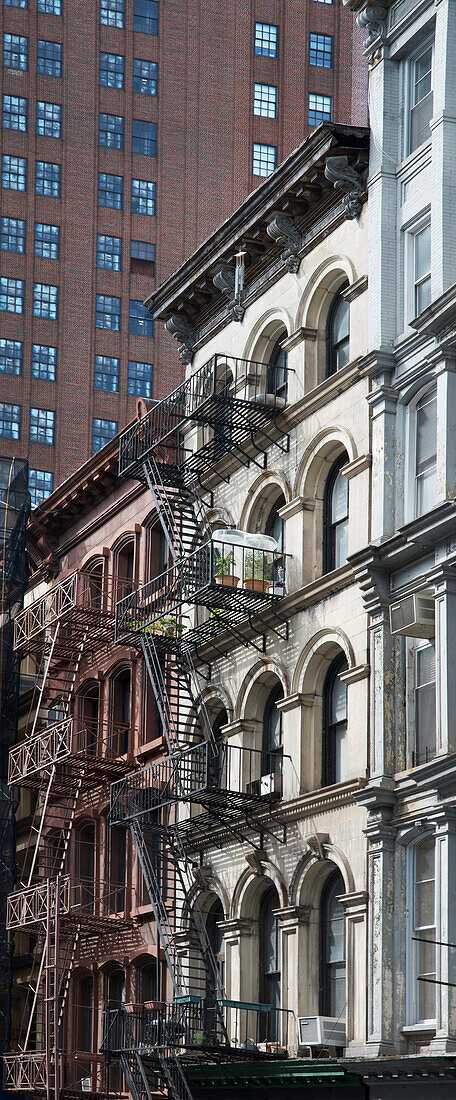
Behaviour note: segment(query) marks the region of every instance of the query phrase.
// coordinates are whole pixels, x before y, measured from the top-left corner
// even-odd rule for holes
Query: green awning
[[[268,1087],[275,1089],[294,1089],[342,1086],[352,1087],[360,1085],[360,1078],[349,1072],[335,1060],[307,1060],[291,1059],[228,1061],[196,1063],[186,1062],[185,1069],[186,1077],[191,1088],[207,1089],[212,1088],[221,1090],[234,1088],[247,1092]]]

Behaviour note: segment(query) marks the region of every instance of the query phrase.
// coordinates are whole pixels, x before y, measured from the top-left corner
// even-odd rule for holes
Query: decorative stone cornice
[[[318,334],[317,329],[305,327],[301,327],[279,342],[281,347],[288,352],[305,340],[315,341]]]
[[[370,666],[366,664],[355,666],[339,674],[339,678],[345,683],[349,685],[368,678],[370,674]]]
[[[385,40],[387,28],[387,15],[388,9],[387,5],[378,3],[369,3],[357,14],[357,22],[360,27],[367,30],[368,36],[364,42],[363,47],[364,56],[370,61],[383,44]]]
[[[315,507],[315,500],[308,499],[300,496],[294,498],[278,510],[278,513],[282,519],[287,520],[305,510],[313,511]]]
[[[242,936],[251,936],[254,930],[255,923],[253,919],[245,917],[233,918],[218,922],[219,929],[223,932],[224,938],[227,942],[236,942]]]
[[[364,918],[367,910],[368,900],[368,893],[365,891],[357,891],[338,896],[339,900],[347,915],[353,919],[360,919]]]
[[[350,303],[367,290],[368,286],[368,276],[366,275],[361,277],[345,289],[340,292],[341,297]]]
[[[283,247],[281,258],[289,272],[295,274],[298,272],[301,260],[299,253],[304,243],[304,239],[295,222],[291,217],[282,211],[273,211],[269,217],[266,232],[271,239]]]
[[[293,933],[301,925],[308,925],[310,921],[311,909],[311,905],[295,905],[281,908],[274,911],[280,922],[283,932]]]
[[[193,348],[196,341],[196,333],[190,323],[188,316],[184,311],[180,311],[173,314],[165,323],[165,329],[180,343],[179,352],[179,358],[184,365],[191,364],[193,357]]]
[[[358,170],[349,164],[348,157],[346,155],[327,157],[325,165],[325,177],[331,182],[335,188],[339,188],[345,192],[343,203],[347,218],[354,219],[360,214],[366,195],[367,169]]]
[[[215,287],[229,298],[229,303],[232,319],[238,322],[242,322],[245,312],[245,308],[242,303],[235,300],[235,270],[233,266],[226,262],[220,261],[217,266],[212,280]]]
[[[354,477],[363,472],[371,466],[372,460],[372,456],[369,454],[364,454],[347,464],[341,468],[341,473],[349,480]]]
[[[303,706],[313,706],[316,697],[312,694],[308,694],[297,692],[276,702],[277,709],[285,713],[299,708]]]
[[[254,734],[261,726],[260,722],[256,720],[241,719],[227,724],[221,727],[221,732],[224,737],[229,737],[242,734]]]

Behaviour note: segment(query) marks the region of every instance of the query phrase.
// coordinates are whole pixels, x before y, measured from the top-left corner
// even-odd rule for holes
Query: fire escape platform
[[[311,1088],[333,1089],[335,1087],[353,1089],[358,1087],[363,1095],[361,1078],[345,1069],[338,1061],[330,1059],[320,1059],[308,1060],[281,1057],[243,1063],[219,1060],[210,1062],[185,1061],[185,1072],[194,1100],[207,1100],[215,1094],[214,1090],[234,1100],[238,1097],[250,1096],[257,1091],[263,1097],[267,1088],[268,1095],[280,1097],[286,1094],[283,1090],[307,1090]]]

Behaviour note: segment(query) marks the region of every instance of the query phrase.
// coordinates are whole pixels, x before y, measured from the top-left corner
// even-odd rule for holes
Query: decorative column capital
[[[368,895],[367,891],[358,891],[338,896],[339,900],[349,918],[353,920],[361,920],[365,918],[367,911],[368,899]]]
[[[296,905],[294,906],[288,906],[274,910],[275,915],[278,917],[283,933],[288,934],[294,934],[297,930],[299,926],[308,925],[310,921],[311,905]]]
[[[241,734],[254,734],[263,727],[259,721],[252,719],[240,719],[229,723],[220,728],[224,737],[229,737]]]
[[[387,5],[380,3],[369,3],[357,14],[357,22],[360,27],[368,31],[368,36],[365,40],[363,46],[364,55],[368,61],[372,60],[385,41],[387,28]]]
[[[238,918],[233,918],[218,922],[218,926],[222,932],[226,943],[234,945],[243,937],[249,937],[253,934],[255,922],[252,918],[240,917]]]

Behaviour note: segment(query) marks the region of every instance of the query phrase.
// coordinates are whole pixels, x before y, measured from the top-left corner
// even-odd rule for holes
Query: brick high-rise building
[[[154,288],[153,278],[164,279],[321,120],[366,123],[365,67],[362,61],[362,36],[350,12],[331,0],[192,0],[78,0],[3,0],[0,11],[3,50],[2,81],[2,192],[0,318],[0,451],[5,455],[29,453],[33,505],[134,416],[136,396],[159,398],[179,382],[167,332],[157,332],[141,304]]]

